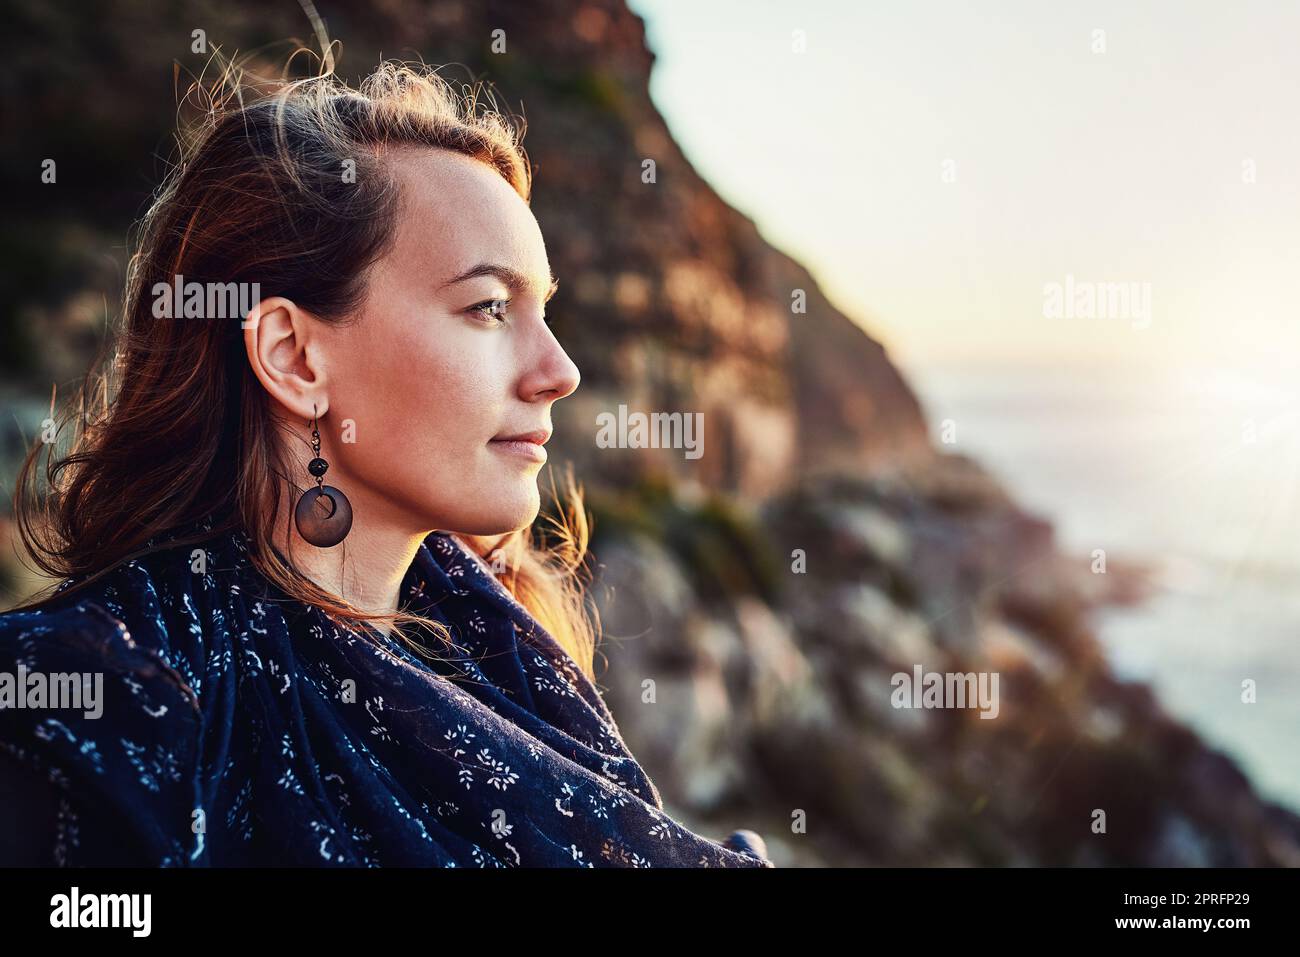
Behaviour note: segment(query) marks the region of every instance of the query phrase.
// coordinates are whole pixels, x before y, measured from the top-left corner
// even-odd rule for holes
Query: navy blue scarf
[[[659,793],[628,750],[602,697],[558,644],[497,580],[486,563],[452,535],[435,532],[424,541],[402,584],[402,606],[448,624],[456,646],[421,637],[439,658],[432,661],[373,629],[354,630],[283,594],[250,564],[248,539],[239,531],[202,536],[214,527],[206,520],[188,528],[200,543],[169,546],[128,563],[44,610],[0,614],[0,672],[103,672],[102,717],[71,709],[0,708],[0,748],[56,787],[60,804],[53,859],[71,865],[138,862],[164,866],[247,865],[510,867],[521,866],[772,866],[750,832],[734,832],[725,845],[692,832],[664,813]]]

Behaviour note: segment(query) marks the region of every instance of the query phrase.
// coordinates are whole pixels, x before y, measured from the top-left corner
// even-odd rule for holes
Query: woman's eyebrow
[[[533,284],[523,273],[509,266],[489,263],[479,263],[442,284],[441,289],[474,278],[485,276],[493,276],[500,279],[513,293],[519,293],[531,288]],[[559,284],[558,280],[552,273],[543,302],[549,301],[557,291]]]

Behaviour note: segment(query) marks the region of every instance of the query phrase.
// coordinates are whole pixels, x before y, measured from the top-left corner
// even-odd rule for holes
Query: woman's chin
[[[455,525],[455,530],[463,534],[479,536],[502,535],[531,525],[540,511],[540,497],[534,484],[529,492],[526,488],[517,496],[512,496],[509,500],[495,502],[491,507],[480,509],[465,515]]]

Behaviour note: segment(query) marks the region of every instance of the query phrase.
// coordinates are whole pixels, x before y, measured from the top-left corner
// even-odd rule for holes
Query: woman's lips
[[[547,454],[545,448],[540,443],[524,440],[505,440],[495,439],[490,441],[489,445],[509,454],[522,456],[537,462],[543,463],[547,461]]]

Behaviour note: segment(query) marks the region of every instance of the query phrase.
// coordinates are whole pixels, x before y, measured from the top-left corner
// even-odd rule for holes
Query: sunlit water
[[[957,439],[950,449],[971,454],[998,476],[1025,507],[1053,520],[1061,546],[1086,558],[1095,550],[1158,561],[1163,567],[1163,592],[1139,609],[1110,609],[1097,617],[1099,636],[1120,676],[1151,682],[1168,711],[1193,726],[1208,742],[1233,756],[1263,795],[1300,811],[1300,445],[1300,384],[1228,373],[1056,366],[1049,368],[1006,367],[983,371],[919,367],[905,370],[924,404],[936,442],[946,418]],[[1256,682],[1256,704],[1242,703],[1243,680]]]

